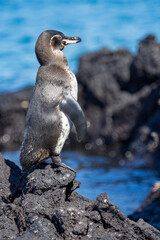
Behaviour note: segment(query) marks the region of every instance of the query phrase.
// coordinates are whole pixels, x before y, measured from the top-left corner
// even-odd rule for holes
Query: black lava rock
[[[131,78],[129,84],[126,89],[127,89],[132,93],[137,91],[143,87],[157,81],[158,80],[160,80],[160,43],[157,42],[155,36],[151,35],[149,35],[139,43],[139,48],[137,56],[134,59],[131,66]]]
[[[88,129],[85,141],[88,142],[86,149],[90,148],[94,149],[106,145],[119,144],[126,152],[134,150],[138,151],[142,148],[138,147],[147,145],[146,150],[152,156],[155,151],[157,151],[158,147],[160,129],[159,124],[160,118],[159,105],[160,93],[159,89],[160,83],[160,53],[158,56],[160,45],[153,36],[149,36],[140,42],[139,50],[137,56],[133,56],[130,52],[124,49],[116,51],[111,51],[107,49],[103,49],[99,51],[81,56],[80,61],[79,69],[77,74],[77,78],[80,86],[79,97],[81,104],[85,110],[88,122]],[[150,140],[143,141],[143,131],[144,127],[148,127],[149,131],[148,139]]]
[[[32,87],[24,89],[18,92],[3,94],[0,95],[0,149],[4,151],[7,150],[18,150],[22,142],[24,130],[25,122],[26,111],[27,111],[29,103],[32,93]]]
[[[76,174],[72,171],[61,167],[57,168],[53,168],[52,165],[44,163],[34,166],[31,170],[24,174],[21,174],[20,169],[14,164],[9,161],[5,161],[0,154],[0,162],[1,166],[0,170],[0,174],[3,180],[2,189],[0,197],[1,204],[0,211],[0,240],[11,239],[15,239],[19,240],[23,239],[44,240],[80,239],[84,240],[91,239],[106,239],[118,240],[123,239],[131,240],[135,239],[154,240],[160,239],[160,232],[150,225],[145,222],[141,219],[137,222],[131,220],[118,210],[117,206],[111,203],[106,193],[100,194],[95,201],[85,198],[73,190],[80,184],[75,179]],[[7,198],[9,194],[11,198]]]

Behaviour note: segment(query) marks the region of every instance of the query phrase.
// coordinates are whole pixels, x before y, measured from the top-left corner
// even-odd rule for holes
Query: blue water
[[[137,50],[138,41],[149,33],[153,33],[160,39],[160,0],[80,0],[82,1],[64,0],[59,1],[51,0],[31,0],[33,1],[23,0],[5,1],[0,0],[0,14],[1,18],[0,25],[0,92],[14,91],[35,83],[36,74],[38,65],[34,52],[34,48],[37,37],[43,31],[47,29],[54,29],[59,30],[70,36],[79,36],[83,39],[82,43],[69,46],[65,49],[65,53],[68,59],[71,70],[77,72],[78,59],[81,54],[99,49],[105,46],[112,49],[116,49],[124,46],[133,52]]]
[[[77,171],[77,175],[76,179],[81,181],[81,187],[77,191],[84,196],[91,199],[95,199],[99,194],[103,192],[107,192],[111,201],[118,206],[121,211],[125,214],[128,215],[132,213],[138,208],[147,195],[153,183],[158,180],[158,174],[155,170],[150,168],[146,166],[146,162],[142,159],[138,159],[134,163],[121,165],[116,161],[111,160],[107,158],[98,156],[88,156],[78,152],[64,151],[62,153],[62,158],[65,163],[73,168]],[[14,161],[19,167],[19,152],[13,152],[9,153],[4,153],[3,155],[6,159],[10,159]]]

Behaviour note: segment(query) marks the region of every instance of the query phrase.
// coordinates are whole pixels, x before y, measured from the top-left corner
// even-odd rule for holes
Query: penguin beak
[[[64,36],[62,42],[64,45],[68,45],[69,44],[81,42],[81,38],[79,37],[68,37]]]

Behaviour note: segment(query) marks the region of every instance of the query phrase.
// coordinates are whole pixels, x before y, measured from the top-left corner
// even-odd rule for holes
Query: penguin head
[[[53,50],[58,50],[56,49],[63,50],[66,45],[74,43],[77,43],[81,41],[81,38],[77,37],[68,37],[63,34],[63,33],[56,31],[54,31],[54,33],[50,40],[50,44]]]
[[[35,49],[36,55],[38,60],[41,65],[44,65],[48,63],[53,60],[54,54],[54,53],[56,50],[61,51],[65,48],[66,45],[74,43],[77,43],[81,41],[81,38],[77,37],[68,37],[66,36],[61,32],[54,30],[48,30],[41,33],[37,40]]]

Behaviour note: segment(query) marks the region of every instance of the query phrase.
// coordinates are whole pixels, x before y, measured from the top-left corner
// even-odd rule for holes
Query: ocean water
[[[0,14],[1,18],[0,25],[0,93],[18,90],[24,87],[35,83],[37,69],[39,65],[36,59],[34,51],[35,43],[38,36],[42,31],[49,29],[55,29],[60,31],[69,36],[80,36],[83,41],[78,44],[67,46],[64,51],[69,62],[70,67],[73,72],[77,72],[78,63],[78,59],[81,54],[93,51],[105,47],[116,49],[124,46],[134,53],[137,51],[138,41],[148,34],[151,33],[155,34],[158,39],[160,39],[160,0],[83,0],[79,1],[69,0],[63,0],[59,1],[51,0],[34,0],[30,1],[26,0],[20,0],[8,1],[0,0]]]
[[[63,151],[61,156],[64,163],[76,170],[77,174],[76,179],[81,182],[81,188],[75,190],[84,196],[91,199],[95,199],[99,194],[106,191],[111,201],[118,206],[118,207],[124,214],[128,215],[134,212],[141,204],[148,194],[149,191],[154,182],[158,180],[158,172],[146,165],[146,161],[143,159],[138,159],[132,163],[126,163],[122,161],[112,161],[108,158],[100,156],[89,156],[79,152],[73,151]],[[4,157],[13,161],[19,166],[19,151],[15,152],[2,153]]]

